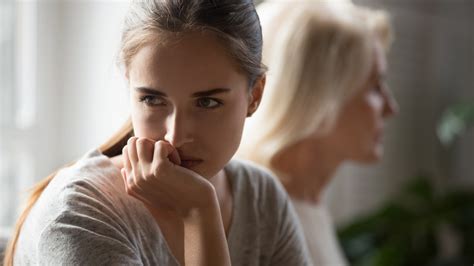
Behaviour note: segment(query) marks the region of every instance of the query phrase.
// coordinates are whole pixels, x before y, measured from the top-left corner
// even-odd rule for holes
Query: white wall
[[[70,159],[81,155],[88,149],[96,147],[102,143],[126,118],[128,110],[127,91],[122,75],[116,66],[116,61],[119,47],[123,16],[128,5],[124,3],[97,1],[71,1],[61,4],[60,20],[62,25],[57,35],[61,46],[58,51],[58,59],[55,72],[61,75],[57,89],[59,98],[58,104],[60,124],[58,128],[60,136],[58,140],[63,158]]]
[[[89,150],[96,147],[106,140],[126,120],[128,112],[128,95],[124,80],[116,65],[123,17],[128,6],[128,1],[104,1],[82,0],[78,1],[46,0],[40,1],[17,1],[18,41],[17,57],[18,63],[17,69],[18,101],[24,103],[21,110],[31,110],[31,119],[18,119],[19,129],[2,132],[2,147],[0,157],[7,159],[2,161],[2,202],[0,216],[0,227],[13,223],[15,210],[25,198],[28,190],[32,185],[64,164],[76,159]],[[28,117],[28,112],[20,111],[20,116]]]
[[[42,136],[38,149],[38,177],[49,173],[60,165],[75,159],[101,143],[116,130],[126,118],[128,111],[127,91],[122,75],[116,66],[116,56],[118,52],[123,16],[128,6],[127,2],[83,1],[47,1],[38,3],[38,80],[39,108],[38,112]],[[39,155],[46,151],[46,156]]]

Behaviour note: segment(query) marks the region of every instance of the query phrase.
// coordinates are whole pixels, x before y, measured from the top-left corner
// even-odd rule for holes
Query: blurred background
[[[343,246],[352,263],[358,265],[472,265],[474,230],[474,209],[471,191],[474,185],[474,130],[469,127],[474,119],[474,0],[353,0],[357,4],[384,9],[390,13],[395,31],[395,41],[389,56],[388,82],[400,104],[400,114],[389,122],[386,131],[384,160],[376,166],[346,165],[341,168],[325,195],[325,199],[338,226]],[[30,187],[62,165],[74,160],[102,143],[126,121],[129,108],[127,90],[122,73],[116,63],[123,17],[128,7],[127,1],[87,0],[0,0],[0,234],[8,234]]]

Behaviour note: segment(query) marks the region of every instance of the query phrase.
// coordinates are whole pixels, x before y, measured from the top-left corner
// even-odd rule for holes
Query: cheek
[[[367,96],[365,100],[364,108],[366,109],[366,113],[370,114],[376,118],[381,118],[382,116],[384,104],[384,100],[382,96],[380,94],[372,93]]]
[[[369,98],[364,99],[360,99],[360,101],[351,103],[340,115],[337,121],[337,126],[332,133],[337,136],[338,141],[338,145],[352,150],[360,146],[366,146],[369,137],[370,139],[376,125],[376,109]]]
[[[246,106],[239,101],[236,101],[227,106],[228,107],[224,111],[214,118],[211,124],[214,125],[208,128],[213,128],[213,131],[209,133],[212,135],[211,141],[218,142],[222,145],[221,149],[229,149],[234,152],[238,147],[242,135],[243,127],[245,120],[247,111]]]
[[[156,140],[163,139],[164,133],[164,121],[163,117],[156,113],[152,113],[146,110],[140,106],[140,103],[135,103],[132,107],[131,117],[134,130],[135,136],[140,137],[144,137]]]
[[[384,121],[382,119],[383,103],[383,99],[378,95],[368,93],[365,97],[361,98],[346,111],[345,118],[345,122],[348,131],[352,131],[354,136],[361,138],[365,135],[369,135],[374,133],[372,132],[382,125],[379,124]]]
[[[235,153],[239,146],[241,140],[243,128],[247,112],[247,102],[245,101],[238,100],[227,104],[226,108],[210,123],[208,128],[212,128],[212,131],[207,130],[206,142],[208,147],[212,149],[211,153],[216,154],[220,163],[226,163]]]

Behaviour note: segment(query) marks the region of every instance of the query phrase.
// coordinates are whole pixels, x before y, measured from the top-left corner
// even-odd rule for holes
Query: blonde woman
[[[398,108],[385,81],[386,67],[386,54],[392,37],[386,13],[355,6],[347,2],[315,1],[268,1],[259,6],[258,11],[261,18],[264,40],[264,61],[269,68],[265,93],[259,110],[247,125],[239,155],[273,170],[278,177],[290,196],[303,226],[307,243],[315,265],[345,265],[346,262],[335,237],[334,227],[326,209],[319,201],[322,192],[329,182],[336,170],[344,161],[375,162],[381,158],[383,149],[382,145],[384,121],[396,113]]]
[[[283,189],[273,177],[263,170],[238,161],[229,161],[239,146],[245,118],[257,109],[265,83],[265,69],[261,63],[262,38],[259,20],[251,0],[141,0],[133,2],[123,32],[121,56],[130,91],[131,119],[114,137],[101,147],[90,152],[74,164],[51,175],[35,188],[25,210],[17,223],[15,234],[6,253],[5,265],[269,265],[309,265],[309,259],[294,211]]]

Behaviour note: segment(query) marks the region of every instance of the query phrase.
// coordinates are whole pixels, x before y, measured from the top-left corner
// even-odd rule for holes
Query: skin
[[[321,193],[330,180],[337,168],[345,161],[354,161],[364,163],[371,163],[379,161],[383,154],[383,133],[385,120],[398,112],[398,106],[385,81],[385,75],[387,67],[386,56],[380,43],[376,41],[374,47],[374,58],[372,70],[366,81],[352,98],[345,103],[333,127],[328,134],[321,136],[317,132],[313,135],[284,150],[275,156],[271,163],[274,168],[284,176],[289,178],[282,178],[284,186],[292,197],[309,202],[317,203]]]
[[[264,77],[258,79],[249,91],[248,78],[238,67],[215,36],[210,33],[200,33],[189,33],[164,45],[148,45],[140,49],[132,60],[127,72],[130,90],[131,108],[131,115],[135,136],[129,140],[121,155],[111,159],[121,169],[127,193],[143,202],[155,218],[173,254],[181,264],[192,265],[231,265],[226,239],[232,216],[232,195],[230,186],[223,168],[235,153],[240,143],[245,118],[256,110],[261,98],[265,82]]]

